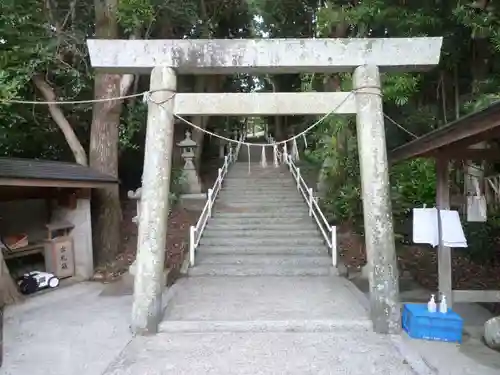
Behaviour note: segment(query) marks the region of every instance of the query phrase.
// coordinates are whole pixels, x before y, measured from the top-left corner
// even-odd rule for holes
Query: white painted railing
[[[190,226],[189,245],[189,258],[190,266],[193,266],[195,261],[195,253],[209,218],[212,216],[212,209],[219,192],[222,187],[223,181],[228,171],[230,165],[238,159],[239,151],[242,143],[238,143],[234,151],[232,147],[229,148],[229,154],[224,157],[224,162],[221,168],[218,169],[218,176],[213,186],[207,192],[207,200],[205,205],[195,226]],[[243,141],[243,135],[239,141]]]
[[[301,175],[300,168],[295,165],[290,154],[284,153],[286,154],[282,154],[284,163],[287,165],[296,182],[297,188],[307,203],[309,210],[309,216],[313,217],[318,227],[322,234],[332,256],[332,263],[335,268],[337,265],[337,250],[336,227],[329,224],[321,210],[313,193],[313,189],[308,187]]]

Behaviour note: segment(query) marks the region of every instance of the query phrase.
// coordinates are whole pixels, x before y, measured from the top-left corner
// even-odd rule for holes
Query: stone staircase
[[[313,219],[309,216],[307,206],[297,189],[292,176],[284,167],[275,168],[272,164],[263,169],[259,163],[237,162],[231,168],[225,180],[224,185],[214,206],[212,218],[208,222],[196,253],[195,266],[189,270],[189,276],[324,276],[332,273],[331,258]]]
[[[124,350],[116,361],[116,371],[109,371],[105,375],[140,374],[239,374],[244,375],[267,374],[389,374],[408,375],[415,374],[386,339],[373,333],[368,315],[361,300],[362,296],[348,280],[332,273],[331,260],[321,236],[288,171],[271,165],[264,169],[256,162],[250,164],[250,175],[247,162],[239,162],[232,165],[218,198],[213,207],[213,216],[208,222],[196,252],[195,265],[189,269],[189,277],[182,278],[166,293],[167,307],[158,335],[150,338],[141,338]]]

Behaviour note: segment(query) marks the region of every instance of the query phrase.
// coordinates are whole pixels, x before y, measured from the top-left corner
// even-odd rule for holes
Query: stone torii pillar
[[[137,333],[155,333],[161,316],[161,285],[168,206],[168,191],[173,131],[172,113],[183,116],[224,115],[228,116],[311,115],[330,113],[334,108],[338,114],[357,113],[357,128],[361,173],[367,258],[369,273],[371,316],[375,332],[396,334],[400,329],[399,294],[388,173],[379,71],[390,72],[426,71],[439,63],[442,38],[404,38],[354,39],[277,39],[173,40],[87,40],[92,67],[114,73],[152,73],[151,88],[175,88],[174,68],[178,74],[277,74],[354,72],[355,94],[338,92],[284,93],[180,93],[165,105],[168,111],[162,111],[158,105],[150,103],[149,108],[141,210],[132,326]],[[168,93],[158,92],[153,95],[155,101],[167,100]]]
[[[132,312],[132,331],[137,334],[156,333],[162,313],[162,304],[161,297],[165,281],[163,276],[166,242],[167,221],[169,209],[169,196],[174,128],[174,94],[176,90],[176,75],[173,69],[166,67],[156,67],[152,70],[150,87],[152,92],[148,105],[148,114],[143,175],[140,204],[140,213],[138,217],[138,239],[136,269],[136,276],[134,280],[134,297]]]
[[[373,65],[365,65],[355,69],[353,76],[353,86],[356,97],[356,110],[358,149],[360,164],[366,248],[368,263],[368,276],[370,287],[370,314],[375,330],[379,332],[395,333],[401,330],[399,300],[398,270],[395,247],[390,191],[389,168],[387,157],[384,120],[382,103],[380,74],[378,67]]]

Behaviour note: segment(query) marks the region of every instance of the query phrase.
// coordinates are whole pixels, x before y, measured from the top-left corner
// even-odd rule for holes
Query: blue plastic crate
[[[458,314],[452,311],[452,309],[448,309],[448,313],[444,314],[439,312],[431,313],[427,311],[427,304],[405,304],[403,309],[402,322],[403,328],[411,338],[421,339],[450,342],[462,342],[463,320]]]

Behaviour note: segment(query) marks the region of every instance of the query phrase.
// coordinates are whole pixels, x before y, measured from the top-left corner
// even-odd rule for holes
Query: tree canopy
[[[186,0],[181,2],[170,0],[60,0],[28,1],[0,0],[0,96],[1,100],[20,99],[29,101],[52,100],[84,100],[147,90],[148,76],[97,74],[91,69],[85,43],[87,37],[163,39],[184,38],[238,38],[387,37],[444,36],[444,43],[440,65],[427,73],[383,74],[384,110],[400,127],[388,122],[386,126],[388,147],[393,148],[468,113],[478,110],[499,99],[500,65],[500,9],[488,0],[424,0],[418,1],[396,0]],[[131,99],[108,106],[83,104],[42,106],[32,104],[0,103],[0,148],[3,155],[69,160],[91,165],[107,173],[118,174],[120,162],[131,155],[140,161],[143,151],[146,107],[142,100]],[[308,160],[324,167],[327,159],[328,190],[323,203],[332,217],[340,220],[355,221],[360,214],[359,183],[354,122],[352,118],[331,116],[307,135],[308,147],[305,151]],[[179,77],[180,90],[190,92],[246,92],[254,90],[277,92],[351,90],[350,73],[332,75],[316,74],[279,75],[252,77],[242,75],[227,77],[215,76]],[[433,200],[434,165],[427,161],[414,161],[397,167],[392,171],[395,211],[405,211],[408,205]],[[303,129],[315,119],[306,116],[263,118],[279,140]],[[194,118],[190,121],[225,135],[240,119]],[[112,257],[116,251],[116,243],[102,245]],[[117,192],[108,192],[104,201],[118,201]],[[202,145],[204,138],[202,132],[195,132],[194,139]],[[197,161],[202,162],[201,154],[207,147],[199,147]],[[117,148],[112,152],[103,152],[108,147]],[[119,219],[119,207],[112,208]]]

